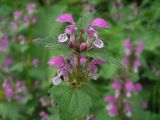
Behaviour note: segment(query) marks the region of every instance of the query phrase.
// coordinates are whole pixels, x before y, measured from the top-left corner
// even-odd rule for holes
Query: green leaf
[[[70,86],[62,85],[58,85],[60,86],[53,86],[50,90],[51,98],[57,103],[57,107],[59,110],[61,119],[64,120],[74,120],[76,116],[77,117],[82,117],[82,118],[86,115],[87,115],[92,104],[92,101],[89,95],[85,93],[83,89],[77,89],[73,88]]]

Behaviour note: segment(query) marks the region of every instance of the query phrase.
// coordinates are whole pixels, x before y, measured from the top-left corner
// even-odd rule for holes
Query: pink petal
[[[91,26],[92,26],[104,28],[108,29],[109,27],[109,25],[104,19],[100,18],[96,18],[92,21]]]
[[[114,83],[112,84],[112,88],[116,90],[120,90],[121,88],[121,84],[119,80],[118,80],[114,81]]]
[[[65,65],[65,61],[63,57],[59,56],[56,56],[52,58],[48,63],[49,66],[53,66],[59,68],[63,67]]]
[[[72,24],[74,24],[75,23],[73,18],[72,15],[68,14],[69,13],[64,13],[64,14],[60,16],[55,20],[58,22],[63,23],[68,22]]]
[[[139,55],[141,53],[144,45],[144,41],[139,41],[136,47],[136,51]]]

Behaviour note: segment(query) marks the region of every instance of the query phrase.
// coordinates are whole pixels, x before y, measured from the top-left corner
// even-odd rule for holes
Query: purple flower
[[[116,104],[116,102],[117,102],[115,97],[113,96],[105,96],[104,101],[112,104]]]
[[[112,88],[116,90],[120,90],[122,86],[121,85],[120,81],[119,80],[115,80],[113,84],[112,83]]]
[[[59,76],[63,75],[64,76],[68,76],[68,68],[67,63],[65,66],[61,68],[57,71],[58,75]]]
[[[140,54],[142,51],[144,45],[144,41],[139,41],[137,45],[136,44],[136,48],[135,48],[137,53]]]
[[[80,61],[81,66],[83,64],[87,61],[87,58],[83,56],[81,56]]]
[[[128,80],[125,82],[126,95],[128,98],[132,96],[131,93],[133,90],[134,92],[134,85],[132,81]]]
[[[50,61],[49,59],[48,65],[50,66],[53,66],[57,68],[60,68],[64,66],[65,65],[65,61],[63,57],[61,56],[57,56],[53,57]]]
[[[35,57],[32,61],[32,65],[35,67],[39,66],[37,65],[40,64],[40,60],[36,58]]]
[[[58,22],[63,23],[68,22],[72,25],[67,26],[65,29],[65,33],[59,35],[58,37],[58,41],[61,42],[66,42],[68,39],[68,35],[67,37],[68,33],[70,37],[70,41],[72,41],[76,38],[74,37],[75,31],[75,29],[76,23],[75,23],[73,18],[72,15],[68,14],[69,13],[64,13],[64,14],[60,16],[55,20]]]
[[[19,92],[26,92],[27,90],[27,88],[24,82],[20,81],[16,81],[16,87]]]
[[[99,38],[98,33],[98,31],[93,27],[99,27],[103,28],[108,29],[109,27],[108,23],[103,19],[101,18],[96,18],[92,21],[91,25],[89,25],[87,30],[87,34],[88,38],[87,36],[87,42],[89,45],[92,44],[92,41],[93,41],[93,45],[94,43],[95,47],[99,48],[103,48],[104,46],[104,45],[103,41]],[[91,39],[93,39],[94,36],[95,40],[94,41]]]
[[[4,38],[2,39],[0,39],[0,54],[2,52],[6,52],[8,48],[8,39]]]
[[[58,76],[57,76],[52,79],[52,83],[55,85],[59,85],[62,81],[62,79]]]
[[[134,89],[136,92],[140,92],[142,89],[142,85],[140,83],[136,83],[134,86]]]
[[[127,91],[133,91],[134,89],[134,85],[132,81],[128,80],[125,82],[125,87]]]
[[[46,98],[43,96],[41,96],[39,100],[42,106],[47,106],[48,103],[47,102]]]
[[[17,20],[21,18],[22,14],[22,12],[20,11],[14,11],[13,15],[15,20]]]
[[[95,47],[99,48],[103,48],[104,46],[104,44],[102,40],[100,39],[96,39],[94,42]]]
[[[67,14],[69,13],[64,13],[64,14],[60,16],[55,20],[58,22],[59,22],[63,23],[68,22],[72,24],[75,24],[74,20],[72,16],[73,15]]]
[[[4,80],[3,85],[2,83],[3,90],[4,88],[5,95],[8,101],[12,101],[11,100],[14,96],[14,94],[12,86],[9,81],[10,80]]]
[[[62,33],[64,34],[60,34],[58,37],[58,42],[66,42],[68,39],[67,33]]]
[[[18,28],[18,26],[16,22],[12,22],[11,25],[12,29],[14,29],[14,30]]]
[[[70,48],[74,48],[75,46],[75,41],[74,40],[70,40],[69,42],[69,46]]]
[[[95,27],[99,27],[108,29],[109,27],[109,25],[104,19],[100,18],[96,18],[92,21],[91,26]]]
[[[138,59],[137,58],[134,62],[133,68],[134,72],[136,72],[137,73],[139,68],[141,64],[140,60]]]
[[[130,55],[131,54],[132,44],[130,39],[128,39],[124,40],[124,43],[123,43],[125,47],[125,51],[126,55]]]
[[[126,116],[131,117],[132,113],[132,105],[129,103],[125,103],[125,106],[124,107],[126,112]]]
[[[87,49],[87,43],[81,43],[80,47],[80,51],[86,51]]]
[[[21,34],[17,36],[17,40],[20,41],[21,44],[25,44],[24,43],[26,39],[24,35]]]
[[[28,4],[27,5],[27,9],[29,14],[31,14],[35,13],[36,8],[36,4],[34,3],[30,3]]]
[[[5,68],[6,68],[10,67],[13,63],[13,59],[12,58],[9,58],[5,59],[5,60],[3,64]]]
[[[117,107],[114,105],[112,105],[108,110],[108,115],[111,117],[115,117],[118,111]]]
[[[132,45],[131,40],[129,39],[125,39],[124,42],[124,46],[129,49],[131,49]]]
[[[93,79],[97,80],[98,77],[97,72],[97,65],[101,65],[106,63],[104,60],[100,59],[94,59],[89,63],[89,67],[87,68],[89,68],[89,72],[90,72],[93,78]]]
[[[125,56],[124,59],[124,64],[128,66],[130,62],[129,60],[129,56]]]
[[[24,23],[28,26],[30,23],[30,18],[28,16],[24,16],[23,19]]]
[[[48,114],[48,113],[44,111],[40,111],[39,115],[41,118],[41,120],[48,120],[49,115]]]

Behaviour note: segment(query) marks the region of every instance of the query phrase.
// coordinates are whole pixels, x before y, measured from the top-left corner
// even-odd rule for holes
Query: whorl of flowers
[[[125,117],[125,116],[130,117],[131,117],[133,109],[133,107],[131,103],[130,104],[130,100],[133,94],[135,94],[139,93],[142,89],[142,85],[139,83],[134,83],[129,79],[127,74],[125,73],[121,74],[120,75],[112,84],[112,88],[114,91],[114,95],[112,96],[105,96],[104,101],[107,102],[107,107],[106,107],[109,116],[114,117],[119,116],[120,118],[121,119]],[[127,40],[124,40],[125,52],[124,65],[125,63],[125,69],[130,70],[128,71],[137,73],[141,64],[139,59],[139,55],[141,54],[143,47],[143,41],[139,41],[137,45],[135,46],[132,45],[130,40],[129,39],[125,39]]]
[[[142,41],[140,41],[136,44],[138,45],[133,46],[135,45],[132,45],[132,43],[130,39],[128,39],[124,40],[125,53],[124,62],[124,63],[127,68],[127,69],[132,70],[136,73],[138,72],[140,65],[141,67],[141,62],[139,58],[141,53],[142,53],[143,48],[144,44],[144,42]]]
[[[64,15],[59,16],[56,20],[58,22],[63,23],[67,23],[71,24],[67,26],[66,25],[65,32],[59,35],[58,38],[58,42],[65,42],[69,41],[68,43],[68,47],[72,49],[73,53],[69,56],[65,58],[59,55],[54,57],[48,62],[49,66],[53,66],[57,68],[57,73],[58,75],[54,78],[53,79],[53,83],[54,85],[58,85],[62,82],[62,78],[72,84],[82,84],[89,80],[89,78],[93,78],[93,79],[97,80],[99,76],[97,72],[98,72],[97,65],[101,65],[106,63],[103,59],[97,58],[90,59],[89,57],[80,54],[94,47],[99,48],[103,48],[104,44],[102,40],[100,39],[99,34],[95,27],[98,27],[108,29],[109,27],[108,23],[103,19],[101,18],[96,18],[90,23],[86,29],[83,29],[78,26],[77,25],[75,21],[71,15],[67,13],[62,14]],[[87,36],[84,40],[83,36],[85,33]],[[78,31],[79,32],[79,36],[77,36]]]

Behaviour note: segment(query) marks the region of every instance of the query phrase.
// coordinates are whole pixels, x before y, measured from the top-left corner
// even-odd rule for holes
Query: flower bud
[[[87,44],[85,43],[81,43],[80,47],[80,51],[86,51],[87,49]]]
[[[69,42],[69,46],[70,48],[74,48],[75,46],[75,41],[74,40],[70,40]]]

